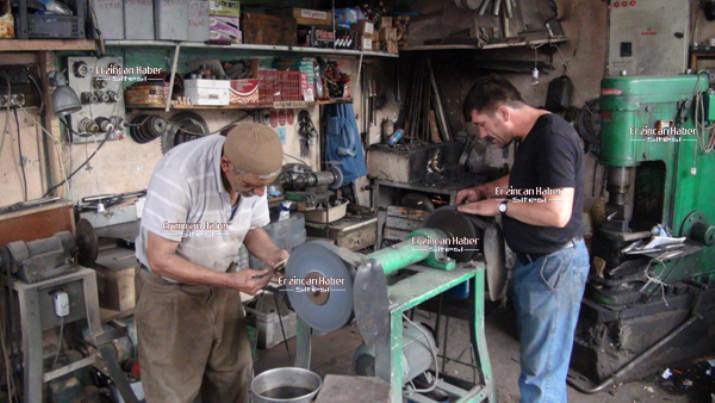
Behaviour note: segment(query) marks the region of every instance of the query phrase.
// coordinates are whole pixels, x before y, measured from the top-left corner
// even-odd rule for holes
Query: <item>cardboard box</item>
[[[156,39],[161,40],[177,40],[184,41],[188,39],[188,20],[189,0],[154,0],[155,34]]]
[[[380,27],[381,29],[386,27],[389,28],[393,26],[393,20],[391,16],[381,16],[380,19]]]
[[[230,101],[230,96],[231,80],[194,79],[184,80],[184,95],[192,105],[209,105],[216,106],[229,105]]]
[[[154,15],[153,0],[124,0],[124,35],[126,39],[142,39],[151,40],[155,38]]]
[[[209,0],[209,15],[214,16],[218,16],[233,17],[240,18],[240,0]]]
[[[291,14],[297,25],[324,26],[332,26],[332,13],[329,11],[325,11],[302,8],[291,8]]]
[[[368,37],[373,37],[375,33],[374,25],[372,22],[365,20],[360,20],[357,24],[352,27],[357,33],[358,31],[359,36]]]
[[[0,39],[7,39],[15,37],[14,20],[10,5],[10,0],[3,1],[5,2],[0,2]]]
[[[97,20],[96,22],[99,30],[100,30],[104,39],[125,39],[125,34],[124,11],[124,6],[122,0],[94,0],[93,3],[94,10]]]
[[[240,21],[238,17],[213,16],[209,15],[209,37],[213,40],[228,40],[237,43],[242,43],[242,34],[240,28]]]
[[[230,99],[230,104],[240,104],[244,105],[253,104],[257,104],[260,102],[259,91],[259,79],[240,79],[238,80],[231,80]]]
[[[392,53],[395,54],[399,53],[399,49],[398,44],[396,41],[388,41],[386,44],[386,49],[385,49],[388,53]]]
[[[123,312],[134,308],[136,303],[136,292],[134,279],[137,261],[133,250],[122,248],[110,248],[112,249],[101,250],[94,266],[97,276],[98,290],[100,306],[103,308]]]
[[[371,51],[376,49],[373,46],[373,38],[371,37],[361,37],[361,49],[363,50],[367,50]]]
[[[242,19],[242,27],[244,43],[251,44],[290,45],[295,45],[297,41],[297,31],[295,21],[291,19],[287,19],[274,15],[255,13],[244,13]]]
[[[209,15],[209,3],[204,0],[190,0],[188,14],[188,41],[205,42],[210,38],[210,32],[209,28],[210,24]]]
[[[380,40],[384,42],[389,41],[396,41],[398,37],[396,28],[382,28],[380,31]]]

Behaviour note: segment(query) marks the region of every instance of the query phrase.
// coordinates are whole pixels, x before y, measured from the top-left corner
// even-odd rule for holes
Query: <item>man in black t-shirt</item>
[[[519,141],[511,173],[497,180],[459,191],[456,201],[460,212],[485,216],[501,215],[504,235],[508,244],[518,255],[512,276],[516,312],[520,331],[521,357],[521,372],[519,383],[522,403],[567,402],[566,380],[577,319],[589,270],[589,256],[582,237],[581,212],[583,208],[583,153],[579,137],[572,127],[560,117],[545,110],[532,107],[524,103],[519,93],[510,82],[498,76],[493,75],[478,79],[467,95],[464,104],[465,117],[478,127],[480,138],[504,148],[514,141]]]

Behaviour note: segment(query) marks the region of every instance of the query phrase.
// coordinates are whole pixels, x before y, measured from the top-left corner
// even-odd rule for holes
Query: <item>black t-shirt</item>
[[[564,228],[538,226],[527,224],[507,216],[503,217],[503,226],[505,238],[513,251],[522,253],[545,254],[550,253],[558,249],[573,237],[582,235],[582,226],[581,213],[583,209],[583,154],[581,142],[575,130],[560,116],[552,114],[544,114],[538,118],[534,126],[519,146],[516,152],[509,182],[509,188],[505,192],[506,197],[524,202],[543,203],[544,196],[559,188],[575,188],[574,198],[571,218]]]

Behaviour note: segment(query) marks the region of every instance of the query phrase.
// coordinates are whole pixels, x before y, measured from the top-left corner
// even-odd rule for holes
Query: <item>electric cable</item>
[[[24,201],[28,201],[28,186],[26,174],[25,163],[23,154],[19,119],[17,113],[17,109],[13,109],[13,113],[17,129],[18,148],[19,154],[19,161],[21,168],[23,188],[23,195]]]
[[[75,175],[85,166],[86,166],[97,153],[104,145],[109,138],[109,133],[104,133],[105,135],[103,139],[99,144],[95,150],[86,158],[84,162],[73,171],[60,183],[56,184],[47,190],[43,196],[44,197],[48,196],[52,191],[61,186],[66,182],[67,182]],[[70,131],[72,129],[67,126]]]
[[[278,297],[276,292],[270,292],[272,293],[278,316],[279,322],[280,327],[283,339],[283,343],[285,347],[289,362],[292,362],[292,357],[289,348],[283,322],[282,319],[282,315],[280,309]]]
[[[11,83],[6,73],[3,73],[3,78],[5,79],[7,86],[7,97],[6,112],[3,132],[0,138],[0,157],[2,154],[3,147],[4,145],[5,137],[9,132],[10,108],[10,104],[9,100],[11,97],[12,92],[11,89]]]
[[[53,145],[54,150],[57,157],[61,172],[66,185],[67,190],[67,194],[71,200],[72,198],[71,187],[68,181],[67,182],[66,170],[64,166],[63,157],[60,147],[60,142],[45,128],[43,123],[39,122],[31,113],[21,106],[18,105],[18,108],[24,113],[26,117],[30,119],[36,124],[37,124],[43,134],[49,138]],[[0,154],[1,152],[1,145],[0,147]]]
[[[56,366],[59,356],[62,350],[63,342],[64,321],[64,317],[60,317],[60,325],[58,343],[58,347],[53,359],[51,369],[54,370]]]

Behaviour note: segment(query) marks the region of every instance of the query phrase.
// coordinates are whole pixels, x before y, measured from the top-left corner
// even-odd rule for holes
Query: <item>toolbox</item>
[[[16,31],[17,37],[21,39],[42,38],[86,39],[86,34],[85,27],[86,23],[88,6],[87,0],[69,0],[64,3],[73,10],[74,15],[63,15],[32,13],[28,13],[28,0],[18,0],[18,11],[16,15]]]
[[[230,104],[230,98],[231,80],[192,79],[184,80],[184,95],[192,105],[204,105],[221,106]]]

